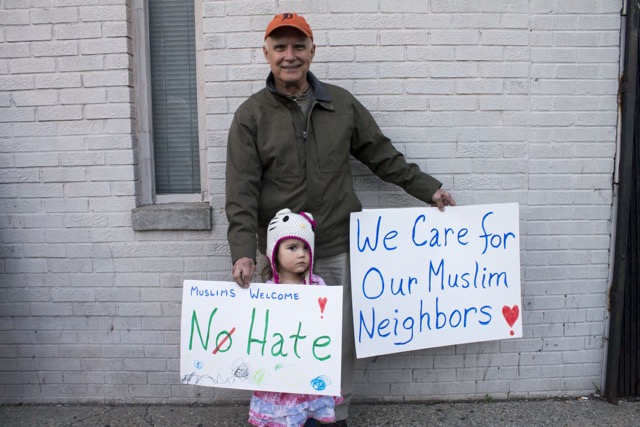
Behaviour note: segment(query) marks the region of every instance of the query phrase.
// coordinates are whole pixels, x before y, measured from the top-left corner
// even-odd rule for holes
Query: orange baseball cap
[[[295,13],[283,13],[281,14],[277,14],[273,19],[268,25],[266,30],[264,39],[266,40],[271,33],[276,29],[282,27],[292,27],[297,29],[302,32],[312,40],[313,40],[313,34],[311,29],[309,25],[305,19],[301,16]]]

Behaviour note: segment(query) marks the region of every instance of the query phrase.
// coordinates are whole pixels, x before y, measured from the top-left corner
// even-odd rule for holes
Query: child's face
[[[283,279],[286,273],[287,274],[300,277],[306,272],[309,267],[310,261],[310,256],[309,249],[305,243],[297,239],[290,238],[282,241],[279,245],[277,254],[278,266],[278,272]]]

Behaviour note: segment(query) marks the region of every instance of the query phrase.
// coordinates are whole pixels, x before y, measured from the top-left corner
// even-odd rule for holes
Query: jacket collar
[[[313,73],[309,71],[307,74],[307,79],[312,89],[314,96],[318,101],[325,102],[330,102],[333,100],[323,84],[317,79]],[[271,92],[275,94],[279,94],[275,86],[275,80],[272,73],[270,72],[266,80],[266,86]]]

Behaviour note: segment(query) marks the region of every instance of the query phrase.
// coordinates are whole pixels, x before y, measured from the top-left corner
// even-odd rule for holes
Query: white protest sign
[[[249,289],[241,289],[235,283],[185,280],[183,288],[181,330],[180,374],[182,383],[225,388],[340,396],[342,300],[342,286],[314,286],[252,283]]]
[[[520,280],[519,205],[505,204],[447,207],[443,213],[435,208],[417,208],[369,210],[352,214],[350,234],[351,256],[351,275],[356,352],[358,358],[455,344],[522,337],[521,289]]]

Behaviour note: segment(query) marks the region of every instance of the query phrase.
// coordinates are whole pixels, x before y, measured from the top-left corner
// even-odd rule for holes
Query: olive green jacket
[[[306,120],[306,133],[300,108],[295,101],[276,92],[272,74],[268,76],[266,88],[253,95],[237,109],[228,136],[226,174],[226,214],[229,223],[228,238],[233,262],[242,257],[256,258],[256,233],[260,252],[265,253],[267,224],[280,209],[289,208],[294,212],[305,211],[311,213],[317,223],[314,257],[325,257],[348,251],[350,213],[361,210],[362,206],[354,190],[350,161],[351,155],[364,164],[382,179],[400,186],[411,195],[428,203],[442,183],[421,171],[417,165],[407,163],[404,157],[383,134],[368,110],[347,91],[337,86],[322,83],[310,72],[308,77],[315,99]]]

